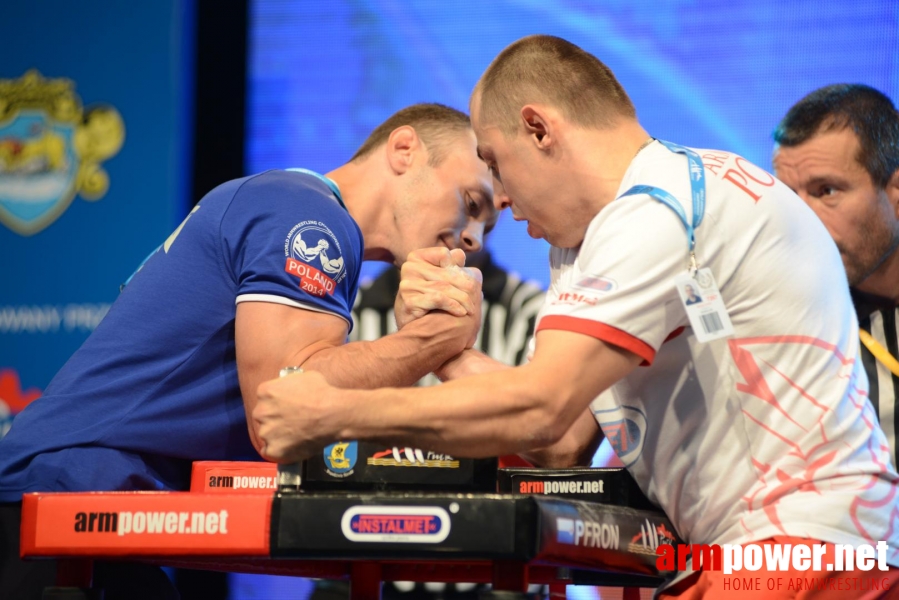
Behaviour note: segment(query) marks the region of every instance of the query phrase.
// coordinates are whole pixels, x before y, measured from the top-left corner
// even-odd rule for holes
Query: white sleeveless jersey
[[[774,177],[738,156],[720,151],[696,150],[705,165],[707,194],[705,217],[695,234],[698,264],[712,270],[734,327],[734,336],[698,344],[675,286],[675,278],[687,271],[689,254],[685,226],[671,209],[646,194],[615,199],[592,220],[580,249],[551,249],[552,282],[537,328],[580,332],[632,351],[646,362],[594,400],[591,407],[607,438],[648,497],[664,509],[682,536],[691,543],[745,543],[783,534],[853,545],[886,540],[890,547],[888,563],[899,566],[899,478],[890,463],[887,444],[867,395],[867,382],[860,359],[857,323],[839,253],[822,224],[801,199]],[[656,186],[673,194],[692,217],[687,159],[655,142],[639,153],[624,176],[618,195],[638,184]]]

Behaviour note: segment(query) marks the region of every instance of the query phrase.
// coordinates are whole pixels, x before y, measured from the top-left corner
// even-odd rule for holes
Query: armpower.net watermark
[[[890,590],[890,578],[878,576],[890,570],[887,560],[888,546],[884,540],[874,544],[808,544],[770,543],[738,545],[698,544],[658,545],[656,564],[660,570],[696,571],[700,570],[718,572],[731,576],[722,579],[723,591],[826,590],[848,591]],[[859,577],[857,571],[865,572],[865,576]],[[691,556],[692,560],[688,568],[687,561]]]

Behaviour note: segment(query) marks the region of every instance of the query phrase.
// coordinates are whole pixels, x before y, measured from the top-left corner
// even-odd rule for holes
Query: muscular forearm
[[[407,325],[400,331],[373,341],[359,341],[340,346],[319,349],[303,362],[303,369],[321,372],[334,387],[370,389],[388,386],[409,386],[437,368],[464,348],[464,336],[460,335],[460,328],[464,327],[459,318],[442,313],[432,313]]]
[[[258,389],[259,402],[252,415],[264,444],[263,455],[283,461],[309,457],[337,439],[355,439],[425,448],[462,457],[488,457],[545,448],[559,441],[599,393],[632,371],[643,360],[640,356],[582,334],[551,330],[538,334],[538,350],[531,364],[467,377],[429,388],[335,389],[322,374],[313,372],[289,376],[261,384]]]
[[[602,433],[592,412],[588,409],[582,413],[561,439],[550,446],[528,450],[523,456],[534,465],[546,468],[561,468],[577,466],[589,466],[596,451],[603,438]],[[474,349],[467,349],[443,365],[436,373],[442,381],[447,381],[512,368]]]
[[[431,388],[410,390],[388,389],[348,394],[341,400],[349,403],[340,410],[344,420],[339,424],[327,424],[329,429],[333,426],[341,439],[360,439],[403,444],[464,457],[485,457],[516,453],[547,446],[558,440],[580,411],[569,410],[567,399],[556,395],[524,366],[466,378]]]

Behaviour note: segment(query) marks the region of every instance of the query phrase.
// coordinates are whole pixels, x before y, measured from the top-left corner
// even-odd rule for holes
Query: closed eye
[[[470,216],[476,219],[478,218],[482,210],[483,205],[479,198],[466,191],[465,197],[467,208]]]

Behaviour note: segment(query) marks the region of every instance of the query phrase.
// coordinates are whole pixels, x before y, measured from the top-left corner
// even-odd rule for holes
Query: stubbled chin
[[[843,263],[846,273],[849,286],[854,288],[860,286],[868,277],[871,273],[862,269],[861,266],[855,263],[847,261],[845,255],[843,257]]]

